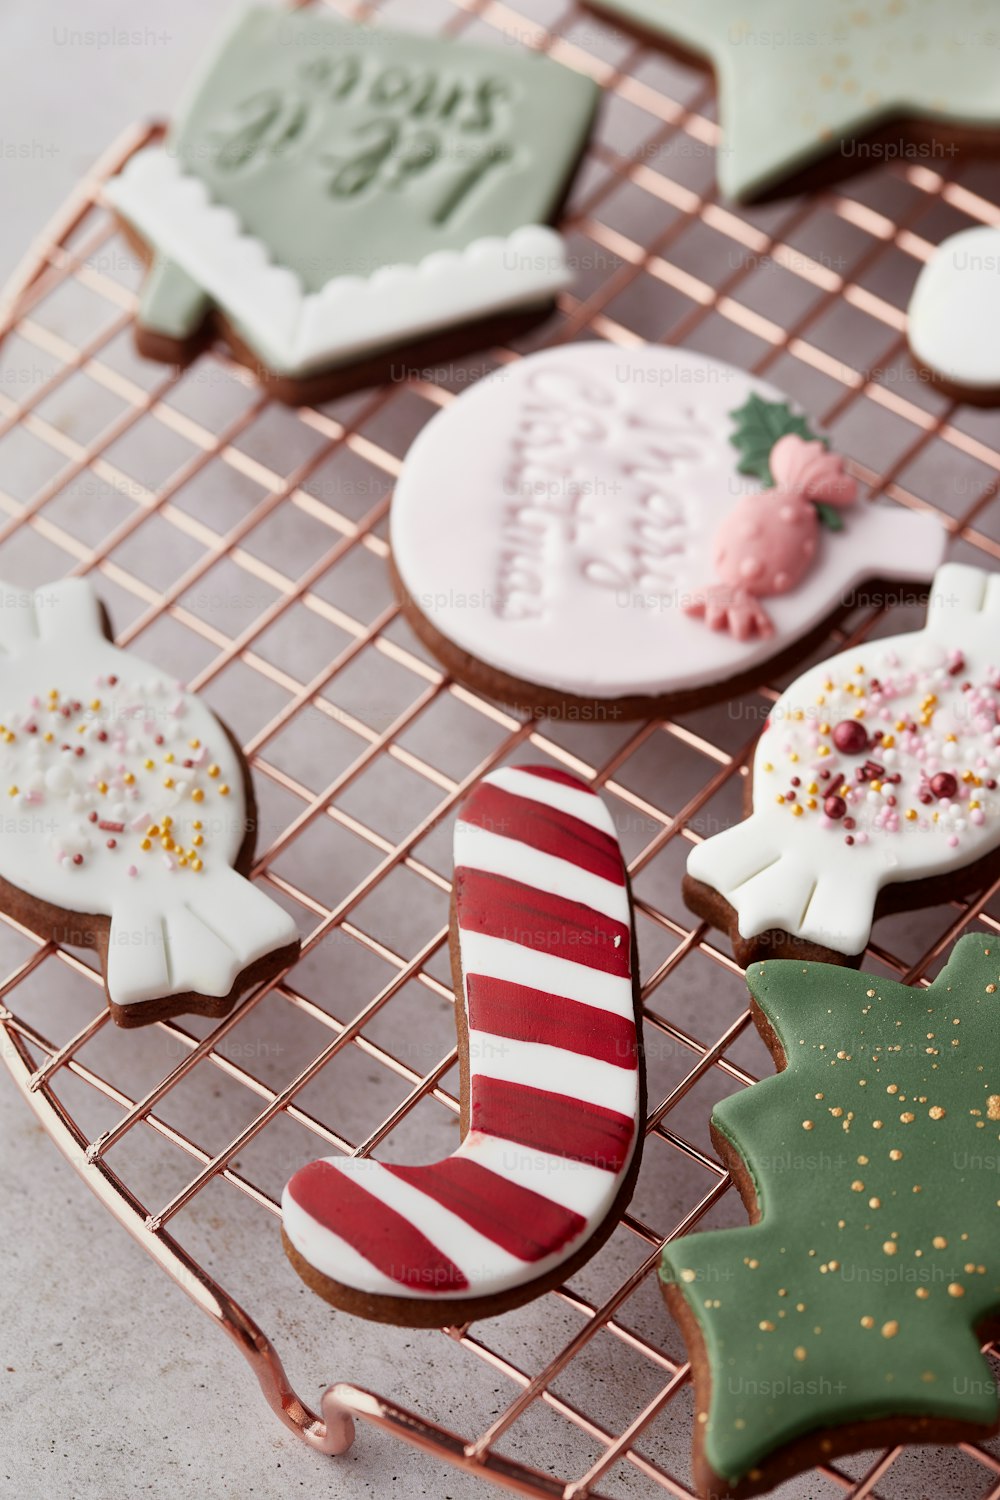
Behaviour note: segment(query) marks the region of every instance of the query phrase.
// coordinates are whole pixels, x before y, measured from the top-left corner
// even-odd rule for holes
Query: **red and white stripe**
[[[470,1129],[454,1155],[434,1165],[404,1167],[350,1157],[316,1161],[298,1172],[285,1188],[284,1229],[294,1247],[323,1277],[372,1296],[474,1298],[501,1294],[552,1272],[587,1240],[610,1214],[639,1140],[640,1090],[631,963],[631,911],[624,866],[610,814],[600,798],[570,774],[547,766],[495,770],[468,795],[455,828],[455,903],[469,1044]]]

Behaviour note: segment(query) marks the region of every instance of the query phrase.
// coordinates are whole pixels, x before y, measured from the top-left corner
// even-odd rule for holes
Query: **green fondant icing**
[[[730,197],[750,197],[815,158],[893,117],[919,117],[968,126],[1000,127],[1000,73],[991,39],[997,16],[987,0],[813,0],[808,6],[797,0],[635,0],[596,0],[602,10],[663,36],[711,61],[717,74],[723,141],[718,167],[719,184]],[[850,146],[860,171],[882,160]],[[916,156],[932,157],[932,145],[912,148]]]
[[[202,74],[166,142],[187,170],[205,180],[213,200],[234,210],[245,230],[265,242],[275,261],[296,271],[307,291],[317,291],[335,275],[369,276],[382,265],[417,263],[435,250],[459,250],[481,236],[506,235],[522,225],[546,222],[556,209],[590,125],[598,91],[592,81],[549,60],[508,49],[468,46],[449,39],[345,24],[322,16],[254,7],[241,15]]]
[[[150,267],[140,295],[138,318],[143,327],[181,341],[187,340],[198,330],[208,311],[209,300],[199,285],[179,266],[157,255]]]
[[[972,933],[957,943],[946,968],[929,989],[918,989],[833,966],[779,960],[752,967],[748,986],[787,1054],[786,1070],[720,1103],[712,1120],[747,1165],[756,1189],[762,1221],[750,1227],[693,1234],[666,1246],[660,1276],[680,1288],[701,1330],[711,1373],[711,1401],[703,1442],[711,1470],[733,1483],[796,1437],[864,1419],[912,1415],[989,1425],[997,1416],[996,1387],[973,1330],[1000,1305],[1000,939]]]
[[[792,412],[787,403],[768,401],[753,392],[744,404],[730,413],[735,425],[730,440],[740,456],[737,467],[739,473],[759,478],[766,486],[772,486],[775,482],[770,469],[770,452],[781,437],[793,434],[806,441],[815,440],[816,436],[809,427],[804,417]]]

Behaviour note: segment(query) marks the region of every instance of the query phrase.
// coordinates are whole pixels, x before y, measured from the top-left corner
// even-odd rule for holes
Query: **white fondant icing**
[[[524,881],[555,895],[583,902],[592,909],[618,919],[621,911],[621,887],[566,860],[525,846],[501,833],[460,822],[456,828],[456,845],[460,839],[462,864],[512,879]]]
[[[331,1158],[328,1163],[344,1175],[350,1177],[381,1202],[409,1221],[430,1241],[446,1249],[449,1259],[487,1294],[517,1280],[524,1267],[522,1262],[473,1228],[457,1215],[415,1187],[390,1173],[377,1161],[371,1158]],[[341,1279],[343,1267],[324,1257],[316,1267],[323,1273]],[[434,1295],[419,1288],[401,1288],[396,1284],[395,1293]]]
[[[737,369],[689,351],[651,346],[625,350],[601,343],[583,343],[530,355],[484,379],[433,418],[410,449],[392,502],[392,553],[406,594],[440,633],[476,659],[502,673],[549,689],[601,700],[704,689],[760,665],[805,634],[869,576],[885,574],[904,580],[929,579],[942,558],[945,534],[933,520],[885,505],[857,504],[846,518],[845,531],[822,535],[817,563],[794,592],[768,600],[774,635],[739,641],[684,614],[683,604],[711,579],[713,539],[740,496],[760,485],[738,475],[731,413],[754,392],[772,402],[782,393]]]
[[[808,670],[778,699],[756,753],[753,774],[754,812],[747,819],[692,849],[687,873],[719,891],[736,910],[740,934],[747,939],[775,927],[850,956],[862,952],[870,937],[876,897],[883,886],[957,871],[1000,846],[1000,724],[1000,577],[953,563],[940,568],[933,582],[927,623],[921,632],[866,642]],[[852,756],[835,750],[830,732],[838,722],[859,717],[867,731],[882,730],[894,743],[876,742]],[[856,789],[845,810],[856,826],[823,816],[824,798],[845,785]],[[952,775],[957,788],[949,797],[933,791],[934,776]],[[856,772],[870,758],[886,772],[859,784]]]
[[[585,1217],[595,1212],[595,1204],[610,1202],[609,1192],[616,1182],[616,1175],[605,1168],[532,1149],[506,1139],[471,1130],[461,1145],[462,1155],[489,1169],[504,1180],[530,1187],[551,1201]]]
[[[237,976],[255,960],[294,941],[297,929],[287,913],[233,870],[247,829],[242,763],[208,706],[141,659],[112,645],[102,634],[99,604],[88,582],[73,578],[33,592],[0,585],[0,688],[3,704],[0,738],[0,793],[4,798],[0,875],[27,894],[63,910],[111,917],[106,980],[113,1003],[128,1005],[191,991],[216,998],[228,994]]]
[[[152,244],[201,286],[234,323],[273,371],[291,376],[302,375],[478,317],[546,302],[571,282],[562,236],[544,225],[523,226],[506,237],[478,238],[460,252],[439,251],[412,265],[386,266],[367,277],[336,276],[318,293],[306,293],[292,269],[271,263],[266,245],[245,233],[234,212],[213,202],[203,181],[182,171],[176,159],[161,146],[150,146],[136,153],[104,190],[108,201]]]
[[[1000,228],[991,226],[971,228],[951,236],[938,245],[918,276],[908,308],[908,340],[917,360],[956,385],[985,392],[1000,385]]]
[[[510,982],[532,987],[622,1016],[631,1016],[633,1012],[631,983],[613,974],[604,973],[564,958],[482,933],[462,931],[463,960],[470,971],[489,974]]]
[[[306,1261],[324,1274],[334,1275],[345,1284],[373,1295],[394,1296],[399,1295],[399,1284],[381,1272],[346,1240],[315,1220],[286,1189],[282,1201],[282,1222],[287,1237]],[[410,1295],[421,1296],[430,1295],[417,1288]],[[335,1166],[338,1159],[327,1159]]]

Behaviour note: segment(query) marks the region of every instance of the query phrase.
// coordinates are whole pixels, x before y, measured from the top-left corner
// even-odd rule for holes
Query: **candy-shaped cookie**
[[[912,634],[866,642],[808,670],[781,696],[769,715],[753,763],[751,805],[746,820],[696,846],[689,855],[683,894],[693,911],[730,932],[738,960],[745,965],[758,957],[804,955],[847,964],[860,962],[876,914],[941,902],[995,877],[1000,832],[1000,575],[952,563],[941,568],[934,579],[925,627]]]
[[[255,806],[248,767],[236,743],[204,703],[170,678],[107,639],[107,619],[88,581],[72,578],[33,592],[0,586],[0,785],[7,803],[0,844],[0,899],[7,914],[58,942],[94,948],[100,958],[111,1015],[118,1024],[132,1027],[188,1011],[223,1016],[247,987],[273,976],[297,957],[299,941],[293,918],[247,879],[255,842]]]
[[[1000,92],[993,54],[992,18],[982,0],[891,0],[864,7],[847,0],[771,0],[751,5],[734,0],[587,0],[588,5],[647,41],[665,46],[684,61],[701,60],[715,70],[721,133],[716,174],[723,193],[741,201],[776,191],[800,192],[835,178],[898,161],[944,170],[959,150],[995,155],[1000,147]]]
[[[654,345],[627,349],[589,341],[530,355],[481,381],[434,417],[411,447],[394,494],[390,522],[392,556],[402,608],[416,633],[455,676],[479,692],[533,711],[600,720],[667,714],[757,686],[765,674],[792,665],[850,603],[866,579],[928,581],[943,557],[944,531],[930,518],[858,499],[856,482],[778,390],[735,368],[690,351]]]
[[[139,151],[106,187],[107,199],[151,264],[138,309],[138,348],[149,357],[185,363],[219,327],[238,358],[251,366],[279,399],[295,403],[323,400],[348,389],[399,376],[400,369],[480,347],[536,322],[572,278],[564,241],[551,227],[588,134],[599,92],[591,79],[524,49],[475,47],[449,38],[345,23],[321,12],[252,5],[240,9],[194,83],[165,141]]]
[[[996,1164],[1000,1134],[1000,939],[977,932],[962,938],[931,988],[916,988],[832,966],[779,960],[753,966],[747,973],[756,1023],[781,1072],[717,1104],[712,1119],[712,1138],[746,1205],[751,1227],[689,1234],[665,1247],[661,1286],[688,1344],[695,1384],[694,1469],[699,1492],[712,1500],[758,1494],[798,1471],[847,1453],[911,1442],[981,1441],[998,1429],[997,1386],[979,1344],[1000,1330],[1000,1268]]]
[[[365,1317],[410,1326],[444,1326],[507,1310],[564,1280],[605,1242],[630,1198],[641,1152],[645,1089],[637,1035],[638,987],[627,876],[610,814],[598,795],[570,774],[551,767],[529,766],[493,771],[466,797],[456,824],[451,940],[461,1069],[462,1143],[451,1157],[434,1164],[407,1167],[359,1157],[313,1161],[292,1176],[283,1197],[284,1242],[294,1266],[312,1288],[333,1304]]]
[[[1000,352],[994,340],[1000,327],[1000,229],[992,225],[968,229],[949,237],[936,247],[919,274],[908,308],[908,340],[913,357],[952,397],[980,405],[1000,405]]]

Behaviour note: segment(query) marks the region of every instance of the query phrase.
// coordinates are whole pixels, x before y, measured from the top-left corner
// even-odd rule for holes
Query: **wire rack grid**
[[[596,336],[627,348],[645,338],[695,347],[771,377],[821,419],[861,479],[889,502],[936,514],[953,535],[955,555],[991,562],[1000,552],[1000,434],[995,416],[950,404],[914,373],[905,354],[904,307],[917,270],[941,236],[966,223],[1000,223],[998,169],[953,161],[888,164],[821,194],[742,212],[720,204],[714,190],[714,88],[707,74],[644,47],[579,7],[556,0],[413,0],[338,8],[355,19],[405,20],[545,52],[603,84],[606,105],[566,213],[577,284],[539,335],[443,369],[414,373],[321,409],[277,409],[220,347],[183,372],[145,364],[130,349],[139,268],[101,203],[101,184],[151,132],[137,127],[104,158],[23,263],[5,297],[0,395],[0,571],[31,585],[63,572],[93,576],[119,628],[118,641],[177,669],[234,725],[254,769],[263,832],[254,875],[299,918],[304,958],[284,979],[245,998],[225,1022],[172,1021],[140,1033],[115,1034],[88,956],[52,947],[5,918],[0,931],[0,1021],[8,1070],[40,1122],[108,1209],[244,1352],[278,1416],[318,1450],[343,1453],[359,1417],[468,1470],[533,1496],[689,1495],[691,1393],[682,1345],[659,1301],[654,1267],[663,1242],[701,1223],[742,1222],[742,1212],[706,1134],[711,1104],[768,1066],[749,1023],[740,973],[718,939],[684,913],[678,882],[688,845],[735,817],[753,738],[781,684],[670,723],[580,725],[524,721],[447,680],[401,621],[387,581],[387,517],[393,481],[414,432],[469,381],[539,345]],[[467,788],[494,764],[527,754],[589,777],[609,800],[627,850],[636,901],[650,1101],[645,1160],[632,1207],[604,1251],[567,1286],[508,1318],[417,1338],[380,1331],[383,1379],[412,1359],[461,1362],[468,1402],[439,1412],[428,1387],[419,1412],[351,1383],[330,1386],[315,1412],[298,1397],[263,1327],[222,1284],[254,1287],[254,1254],[277,1262],[278,1197],[284,1176],[311,1156],[339,1151],[429,1160],[454,1146],[458,1108],[452,998],[446,959],[450,817]],[[916,1458],[899,1450],[847,1459],[786,1486],[787,1495],[1000,1495],[1000,1453],[988,1443]],[[869,964],[911,982],[927,980],[967,923],[1000,931],[1000,906],[992,890],[973,903],[880,922]],[[920,617],[917,602],[903,596],[866,599],[821,652]],[[215,1223],[244,1229],[221,1270],[203,1240],[198,1210],[211,1200]],[[306,1296],[288,1268],[276,1297]],[[548,1451],[560,1455],[558,1475],[536,1464]]]

